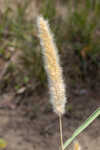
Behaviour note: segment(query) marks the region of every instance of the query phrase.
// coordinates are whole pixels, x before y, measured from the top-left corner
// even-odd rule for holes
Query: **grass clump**
[[[45,81],[46,79],[44,70],[41,64],[42,64],[42,62],[39,44],[37,35],[36,34],[36,30],[34,26],[35,19],[34,21],[32,17],[32,19],[28,20],[27,15],[27,11],[28,7],[32,4],[32,1],[25,0],[25,2],[23,3],[17,2],[16,5],[16,9],[15,13],[14,10],[8,6],[2,14],[2,21],[0,29],[0,40],[2,44],[1,46],[0,53],[1,57],[7,60],[10,59],[16,52],[16,54],[19,53],[17,63],[13,69],[14,75],[10,69],[9,69],[12,64],[12,67],[14,62],[15,64],[15,59],[13,63],[12,60],[9,67],[8,65],[7,74],[13,74],[15,77],[15,81],[14,79],[15,84],[15,88],[27,83],[27,84],[32,82],[29,81],[33,80],[33,75],[34,77],[34,79],[40,84],[45,85]],[[10,53],[10,55],[8,59],[8,57],[9,51]],[[10,78],[9,83],[10,81],[12,82]],[[12,18],[13,15],[13,20]],[[13,52],[12,50],[13,48]]]
[[[63,58],[64,55],[64,59],[63,63],[67,64],[68,68],[67,66],[66,72],[67,71],[66,75],[69,74],[70,82],[74,82],[77,83],[75,81],[79,82],[79,81],[87,83],[92,87],[94,87],[97,80],[99,80],[99,73],[100,63],[99,59],[100,53],[100,45],[99,47],[100,40],[99,29],[100,23],[99,19],[100,9],[100,3],[96,1],[96,2],[88,0],[89,1],[83,2],[81,1],[77,3],[75,3],[72,1],[68,1],[66,7],[67,13],[63,20],[58,14],[57,16],[56,5],[55,1],[50,3],[49,0],[45,2],[45,4],[44,8],[42,12],[44,18],[49,19],[49,22],[51,26],[51,28],[55,35],[56,35],[55,40],[58,46],[60,54],[61,54]],[[92,79],[93,83],[91,85],[91,81]],[[69,58],[69,59],[65,57],[67,57],[68,54]],[[74,57],[76,59],[71,59]],[[70,59],[72,60],[70,63]]]
[[[98,74],[99,66],[100,65],[98,59],[100,55],[100,50],[99,52],[100,47],[99,45],[100,39],[100,35],[96,35],[99,31],[100,22],[98,17],[100,13],[100,5],[99,3],[95,3],[94,8],[92,2],[88,0],[86,3],[77,3],[76,6],[72,6],[72,4],[69,8],[69,14],[67,26],[67,31],[68,35],[69,35],[67,39],[73,50],[75,55],[78,56],[80,70],[84,76],[84,78],[87,78],[90,74],[90,78],[91,78],[91,74],[93,74],[95,68],[95,73]]]
[[[70,81],[73,85],[80,81],[89,81],[94,80],[94,85],[99,76],[99,72],[100,64],[99,58],[100,54],[99,48],[100,48],[99,44],[100,42],[99,27],[100,23],[99,19],[100,7],[100,3],[98,2],[93,3],[89,1],[85,2],[74,3],[73,1],[68,1],[66,6],[67,14],[63,18],[59,16],[56,8],[57,2],[52,0],[45,0],[41,3],[39,12],[45,17],[43,18],[48,19],[52,30],[55,35],[55,40],[58,46],[59,52],[61,54],[61,58],[63,58],[63,65],[67,66],[65,70],[65,75]],[[39,42],[36,32],[36,20],[32,18],[30,19],[27,18],[27,11],[30,5],[32,5],[32,1],[25,0],[25,3],[16,2],[16,11],[14,11],[9,5],[1,15],[2,21],[0,25],[0,41],[1,45],[0,52],[0,56],[4,58],[7,62],[16,51],[20,51],[21,55],[19,65],[21,64],[23,68],[19,69],[19,75],[22,81],[22,76],[29,78],[29,82],[33,80],[33,76],[40,84],[45,85],[46,77],[45,72],[43,68],[40,49]],[[20,82],[17,79],[16,82]],[[76,59],[71,59],[74,57]],[[61,4],[65,2],[63,1]]]

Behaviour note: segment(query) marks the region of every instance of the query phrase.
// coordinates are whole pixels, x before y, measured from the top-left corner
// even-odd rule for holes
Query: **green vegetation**
[[[100,55],[100,44],[99,46],[100,40],[99,28],[100,26],[99,16],[100,12],[100,4],[97,0],[96,2],[92,1],[92,2],[89,0],[85,2],[78,2],[77,4],[72,1],[68,1],[66,5],[67,13],[63,19],[57,15],[56,7],[55,6],[54,2],[51,2],[48,0],[44,6],[46,8],[42,9],[45,10],[41,13],[43,14],[45,18],[48,18],[53,32],[54,32],[55,40],[59,49],[59,52],[67,61],[68,66],[67,67],[70,72],[68,71],[66,75],[68,76],[69,74],[69,78],[71,78],[70,82],[71,82],[73,86],[73,82],[76,83],[75,81],[79,81],[79,80],[87,82],[87,78],[91,84],[91,80],[95,80],[94,82],[99,79],[99,75],[98,71],[100,67],[100,63],[99,59]],[[76,59],[70,59],[74,57]],[[93,78],[96,77],[95,79]]]
[[[96,56],[100,54],[99,47],[100,49],[99,42],[99,37],[96,36],[96,32],[100,31],[99,30],[100,23],[99,19],[100,9],[100,4],[97,4],[96,2],[94,9],[90,9],[92,8],[92,5],[91,1],[88,0],[86,4],[81,6],[78,3],[77,9],[76,7],[72,13],[72,11],[70,12],[69,21],[69,36],[69,40],[71,43],[74,49],[76,49],[78,52],[78,54],[82,55],[82,51],[84,51],[83,53],[83,57],[87,56],[85,55],[90,55],[92,60],[96,61]],[[71,8],[70,9],[71,11]]]
[[[56,43],[60,53],[64,59],[63,64],[67,64],[67,70],[66,74],[69,79],[72,86],[78,81],[84,81],[84,79],[89,78],[90,82],[95,77],[95,82],[99,76],[100,60],[99,62],[100,52],[100,36],[99,31],[100,23],[99,19],[100,9],[100,4],[97,0],[95,3],[88,0],[86,3],[81,1],[77,4],[72,1],[62,2],[66,4],[66,10],[68,10],[63,19],[58,14],[56,7],[56,1],[50,0],[44,0],[43,5],[41,3],[40,13],[47,19],[48,19],[52,30],[54,33]],[[2,22],[0,24],[0,44],[1,42],[0,54],[6,61],[10,60],[10,59],[15,52],[19,51],[21,54],[19,58],[19,66],[15,65],[13,68],[15,79],[15,87],[20,84],[23,85],[26,81],[25,77],[28,79],[27,84],[34,79],[41,83],[39,84],[45,85],[46,77],[42,63],[40,48],[39,44],[39,40],[37,36],[36,24],[36,20],[32,18],[30,19],[27,18],[27,8],[31,5],[32,1],[25,0],[24,4],[18,3],[16,5],[16,14],[13,10],[9,5],[2,14],[2,19],[1,17]],[[23,69],[20,69],[20,64]],[[76,59],[71,59],[74,57]],[[23,76],[24,78],[25,80],[23,80]]]

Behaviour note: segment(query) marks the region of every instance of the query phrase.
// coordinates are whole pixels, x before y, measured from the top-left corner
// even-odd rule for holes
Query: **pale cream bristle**
[[[54,43],[52,34],[51,34],[48,22],[41,16],[40,15],[37,19],[37,23],[39,32],[39,36],[41,43],[42,47],[42,51],[44,58],[44,62],[46,71],[48,75],[49,87],[50,88],[51,102],[52,103],[54,112],[55,112],[59,115],[60,115],[64,114],[65,110],[66,97],[65,94],[65,87],[62,75],[62,70],[60,66],[59,59],[57,51],[57,49]]]

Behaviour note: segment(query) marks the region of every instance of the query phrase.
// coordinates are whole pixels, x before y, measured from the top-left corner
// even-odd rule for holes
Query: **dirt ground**
[[[52,111],[51,105],[49,103],[49,96],[47,91],[46,94],[45,94],[41,92],[35,92],[35,95],[30,92],[22,95],[18,95],[12,96],[14,94],[10,93],[6,93],[6,95],[0,97],[0,101],[4,101],[6,102],[8,97],[12,97],[12,98],[11,102],[0,105],[0,136],[8,142],[6,150],[27,150],[27,149],[31,150],[36,149],[34,150],[45,149],[58,149],[59,147],[59,130],[58,119],[57,117]],[[66,104],[66,113],[63,118],[63,131],[64,141],[68,139],[76,128],[98,107],[100,106],[100,96],[99,91],[87,91],[88,92],[78,95],[73,92],[73,96],[70,96],[70,99],[68,100],[68,104]],[[100,118],[98,118],[82,133],[81,133],[77,138],[81,144],[83,150],[99,150],[100,148],[100,129],[99,131],[100,123]],[[67,107],[71,107],[69,112]],[[71,146],[68,148],[72,149]]]

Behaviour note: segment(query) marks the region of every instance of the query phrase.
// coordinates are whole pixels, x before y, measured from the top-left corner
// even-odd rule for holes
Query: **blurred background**
[[[2,119],[2,123],[0,125],[0,136],[8,141],[7,150],[43,149],[58,149],[59,143],[59,129],[57,117],[52,111],[52,107],[49,103],[49,97],[47,77],[44,69],[42,57],[40,44],[38,36],[36,21],[38,15],[43,15],[45,19],[47,19],[50,25],[59,53],[63,70],[64,78],[66,86],[66,94],[69,102],[66,105],[66,113],[63,118],[64,132],[64,140],[66,140],[79,125],[100,105],[100,30],[100,0],[89,0],[85,1],[81,0],[76,1],[72,0],[0,0],[0,119]],[[83,148],[89,150],[99,150],[100,144],[100,134],[99,129],[100,119],[98,118],[95,123],[92,124],[90,128],[85,131],[79,138]],[[91,145],[87,144],[91,141]]]

